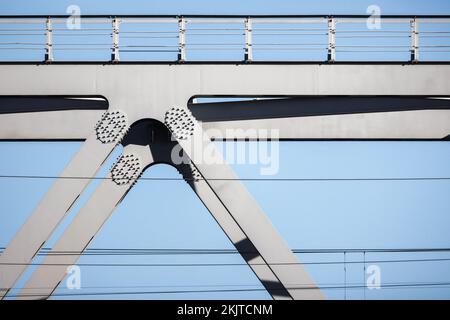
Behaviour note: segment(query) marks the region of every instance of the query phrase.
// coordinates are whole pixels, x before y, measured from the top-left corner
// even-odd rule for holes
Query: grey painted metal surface
[[[236,179],[235,174],[217,152],[213,152],[213,164],[205,163],[195,149],[200,141],[200,152],[206,148],[214,151],[215,147],[206,131],[207,127],[221,129],[220,137],[226,136],[223,130],[227,128],[269,128],[280,129],[284,138],[350,139],[441,139],[449,135],[449,111],[438,106],[416,110],[396,111],[376,110],[372,112],[357,109],[345,114],[298,115],[293,105],[292,115],[287,115],[285,106],[277,115],[277,101],[267,109],[256,111],[252,120],[222,120],[200,123],[192,116],[186,106],[192,97],[203,96],[338,96],[335,101],[344,96],[423,96],[444,97],[450,94],[449,65],[213,65],[0,65],[0,73],[9,75],[0,79],[0,95],[19,96],[43,95],[48,96],[104,96],[110,104],[109,112],[100,119],[104,125],[91,126],[98,111],[86,110],[47,111],[0,114],[0,139],[54,139],[71,137],[88,138],[82,148],[60,176],[92,177],[120,139],[129,125],[143,119],[153,119],[159,123],[165,123],[204,180],[191,185],[238,249],[248,241],[259,254],[255,257],[244,257],[275,298],[323,298],[320,292],[256,203],[240,182],[218,181],[210,178]],[[58,179],[38,207],[0,257],[1,262],[29,262],[86,186],[90,179],[72,180]],[[121,177],[117,181],[125,183],[117,185],[111,180],[105,181],[60,240],[61,248],[71,248],[82,251],[129,188],[127,183],[135,180]],[[26,266],[2,266],[0,272],[1,288],[11,288]],[[40,268],[27,287],[33,286],[44,281],[54,287],[61,279],[61,268],[51,273]],[[52,123],[52,128],[42,133],[35,133],[50,118],[62,120]],[[297,290],[289,287],[293,283],[309,284],[313,290]],[[279,294],[280,286],[270,287],[275,278],[290,295]],[[139,152],[142,163],[152,163],[149,154]],[[97,216],[88,214],[97,205],[103,206]],[[134,159],[129,159],[134,173],[143,169],[134,166]],[[246,138],[249,134],[239,133],[233,137]],[[80,229],[85,224],[92,225],[85,232]],[[44,298],[48,292],[37,293]]]
[[[150,117],[162,121],[167,110],[175,106],[186,106],[190,98],[196,96],[369,96],[447,96],[450,90],[449,76],[450,65],[393,65],[389,64],[309,65],[221,65],[217,64],[205,65],[88,65],[0,65],[0,72],[9,76],[0,78],[0,95],[90,95],[107,97],[110,105],[125,112],[131,123],[143,117]]]
[[[68,110],[64,111],[33,112],[17,114],[4,114],[0,115],[2,123],[0,127],[0,140],[85,140],[88,135],[92,132],[92,129],[101,117],[104,111],[100,110]]]
[[[372,97],[306,97],[302,98],[270,99],[232,102],[198,103],[187,105],[197,120],[202,121],[202,127],[210,133],[210,138],[219,140],[250,139],[264,140],[268,138],[257,133],[263,130],[277,130],[279,140],[329,139],[441,139],[447,136],[450,131],[450,98]],[[74,109],[57,111],[13,113],[0,114],[0,118],[3,124],[0,128],[0,140],[85,140],[101,115],[103,110],[86,110]],[[49,127],[49,123],[61,125]],[[0,106],[4,102],[0,96]],[[354,130],[342,130],[346,127]],[[5,104],[3,109],[9,105]]]
[[[58,179],[52,185],[45,196],[0,256],[0,264],[1,262],[0,274],[1,288],[12,288],[15,283],[25,270],[31,261],[72,206],[89,182],[89,179]],[[62,176],[87,177],[93,177],[101,165],[113,149],[115,145],[108,145],[102,144],[94,137],[92,136],[87,138],[82,147],[66,167],[61,174]],[[8,291],[3,289],[0,293],[0,297],[3,297]]]
[[[163,122],[165,111],[174,106],[185,106],[192,96],[331,96],[447,96],[450,91],[449,73],[450,66],[446,65],[236,65],[214,65],[51,65],[45,66],[23,65],[1,65],[0,72],[9,76],[1,79],[0,95],[98,95],[106,97],[112,106],[117,106],[126,113],[131,123],[142,118],[153,118]],[[441,139],[448,135],[448,111],[441,108],[382,112],[370,112],[354,110],[350,113],[340,115],[337,109],[334,115],[295,116],[295,111],[302,107],[301,103],[292,106],[292,114],[286,117],[286,107],[277,115],[275,102],[274,111],[268,117],[266,109],[261,112],[255,109],[253,118],[241,120],[208,122],[203,124],[205,129],[214,128],[221,129],[216,138],[224,137],[226,128],[254,129],[263,128],[280,129],[280,138],[293,139],[389,139]],[[97,111],[72,110],[67,112],[0,114],[0,139],[54,138],[60,133],[62,138],[71,138],[89,132],[88,123],[94,121]],[[62,119],[53,123],[45,128],[45,121],[50,119]],[[69,120],[73,125],[73,131],[68,125]]]
[[[112,213],[114,209],[120,202],[143,169],[139,168],[140,170],[137,175],[132,175],[130,183],[119,184],[114,181],[112,171],[108,176],[95,191],[90,199],[87,203],[80,211],[55,245],[53,246],[52,251],[59,251],[82,252]],[[64,278],[68,266],[76,264],[79,257],[78,255],[49,255],[44,259],[43,264],[36,270],[19,295],[19,299],[44,299],[51,295],[60,282]],[[124,149],[124,156],[137,156],[142,164],[152,163],[151,155],[148,151],[148,147],[137,146],[133,148],[132,146]],[[143,153],[140,149],[144,149]]]

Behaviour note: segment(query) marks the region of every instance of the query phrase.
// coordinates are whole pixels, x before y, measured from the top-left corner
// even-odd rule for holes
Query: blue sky
[[[43,15],[60,14],[67,14],[67,8],[72,4],[80,7],[82,15],[95,14],[168,14],[172,15],[203,14],[318,14],[328,15],[351,14],[367,14],[367,10],[370,5],[377,5],[381,10],[381,14],[408,14],[412,15],[443,14],[450,12],[450,2],[446,1],[292,1],[285,0],[281,1],[154,1],[133,0],[124,2],[116,1],[65,1],[30,1],[3,1],[0,5],[0,14],[39,14]],[[391,34],[392,37],[382,39],[375,36],[369,39],[354,37],[346,38],[344,33],[337,33],[337,56],[339,60],[375,60],[386,59],[407,61],[410,56],[409,50],[410,40],[408,36],[409,24],[406,20],[405,24],[382,24],[385,30],[407,31],[405,34]],[[61,58],[72,60],[108,60],[110,56],[110,38],[108,32],[102,37],[102,31],[97,31],[97,36],[87,37],[63,37],[54,30],[53,39],[56,59]],[[254,55],[255,60],[278,60],[277,52],[257,50],[260,45],[268,42],[301,43],[320,43],[324,49],[320,52],[307,49],[303,52],[288,50],[283,52],[282,60],[326,60],[327,35],[319,36],[279,36],[258,35],[255,30],[253,37]],[[121,60],[138,60],[147,58],[145,53],[125,52],[122,47],[132,44],[177,45],[177,39],[154,39],[149,41],[140,39],[126,39],[125,34],[120,34]],[[235,51],[218,51],[198,52],[191,50],[188,54],[188,59],[213,60],[242,60],[242,49]],[[39,50],[0,50],[0,58],[17,60],[30,59],[39,61],[43,59],[43,49]],[[66,50],[61,50],[59,46],[75,39],[84,44],[86,40],[107,46],[103,52],[99,46],[98,50],[87,52],[79,49],[72,54]],[[350,52],[353,48],[344,46],[357,45],[376,45],[402,46],[389,48],[390,53],[386,56],[374,53],[358,53]],[[243,36],[204,37],[200,38],[187,35],[187,46],[199,40],[205,43],[218,42],[243,43]],[[447,60],[450,53],[446,47],[422,49],[421,60]],[[421,37],[420,46],[447,44],[446,38]],[[16,38],[4,37],[11,41],[24,41],[45,43],[44,33],[38,36],[23,36]],[[176,47],[173,53],[157,53],[147,54],[151,59],[166,60],[176,60]],[[364,21],[361,25],[344,23],[338,24],[337,30],[357,28],[365,25]],[[423,22],[420,27],[421,31],[437,31]],[[132,25],[121,24],[121,32],[133,30]],[[316,28],[321,26],[316,24],[304,24],[305,28]],[[450,23],[441,24],[440,28],[450,29]],[[438,49],[446,52],[424,52]],[[92,28],[105,26],[99,25],[91,25]],[[395,49],[403,52],[394,53]],[[174,24],[174,31],[178,27]]]
[[[396,181],[244,182],[291,248],[300,249],[342,248],[405,248],[450,247],[448,227],[450,223],[450,181]],[[233,249],[231,243],[184,181],[140,181],[131,191],[91,244],[90,248],[194,248]],[[280,170],[277,177],[323,178],[450,177],[450,142],[282,142],[280,146]],[[0,14],[64,14],[67,6],[74,3],[80,6],[84,14],[307,14],[364,14],[371,1],[127,1],[126,5],[117,1],[1,1]],[[211,267],[138,267],[116,268],[82,267],[82,289],[75,293],[198,290],[237,288],[263,288],[247,266]],[[0,142],[0,174],[37,175],[58,175],[79,147],[80,143],[18,142]],[[51,184],[53,180],[0,179],[0,247],[5,247]],[[382,283],[450,282],[450,261],[432,262],[381,263]],[[384,288],[380,290],[348,289],[325,289],[326,296],[333,299],[430,298],[450,298],[450,287],[437,288]],[[83,256],[79,263],[243,263],[238,255],[186,256],[109,257]],[[345,265],[339,263],[331,265],[307,265],[308,270],[321,286],[352,284],[362,285],[364,278],[364,264],[358,263]],[[269,295],[264,290],[248,292],[79,296],[71,298],[214,299],[269,299]],[[376,1],[384,14],[450,14],[450,1]],[[450,258],[450,253],[393,254],[367,253],[366,260]],[[300,258],[305,262],[343,261],[343,254],[300,254]],[[145,172],[144,177],[180,177],[172,167],[158,165]],[[232,165],[239,177],[247,178],[259,176],[259,165]],[[71,213],[45,246],[51,246],[89,195],[89,191],[73,209]],[[120,152],[120,147],[110,158],[100,173],[104,175]],[[362,253],[352,253],[345,256],[346,261],[362,261]],[[73,293],[61,285],[56,294]],[[29,277],[29,271],[21,280],[18,287]],[[97,181],[88,188],[93,191]]]
[[[288,0],[279,1],[271,0],[261,0],[241,1],[237,0],[221,1],[202,0],[186,1],[158,1],[130,0],[125,2],[115,0],[111,1],[105,0],[90,1],[84,0],[73,1],[69,0],[46,0],[42,1],[24,0],[16,1],[2,1],[1,8],[3,14],[65,14],[66,8],[70,5],[75,4],[81,6],[83,14],[245,14],[366,14],[366,10],[369,5],[375,4],[381,7],[384,14],[445,14],[450,8],[450,2],[443,0],[422,1],[418,0],[407,0],[391,1],[387,0],[369,1],[354,0],[342,1],[336,0],[314,1]]]

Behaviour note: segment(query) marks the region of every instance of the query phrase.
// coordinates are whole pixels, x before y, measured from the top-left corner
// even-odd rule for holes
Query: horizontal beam
[[[85,140],[92,131],[98,121],[104,112],[103,110],[66,110],[62,111],[34,112],[18,113],[0,114],[0,140]]]
[[[20,113],[31,112],[57,111],[70,110],[108,110],[108,103],[105,98],[92,96],[73,97],[67,96],[0,96],[0,114]]]
[[[221,101],[209,103],[192,103],[188,106],[195,118],[200,121],[207,122],[246,120],[282,118],[316,116],[367,113],[424,110],[446,110],[450,111],[450,98],[438,97],[407,97],[395,96],[387,97],[381,96],[377,97],[355,96],[351,97],[345,96],[314,96],[310,97],[278,98],[261,99],[257,97],[252,99],[232,101]]]
[[[213,60],[197,60],[180,62],[179,60],[169,60],[147,61],[143,60],[129,61],[124,61],[122,60],[114,63],[110,61],[100,60],[74,60],[72,61],[53,61],[50,63],[43,61],[0,61],[0,65],[30,65],[34,66],[53,65],[61,65],[65,66],[72,65],[171,65],[210,65],[230,65],[234,66],[245,65],[249,65],[249,63],[243,60],[231,60],[227,61]],[[398,60],[388,61],[366,61],[362,60],[352,61],[338,61],[330,62],[326,60],[306,61],[297,60],[279,61],[263,60],[265,61],[252,61],[251,65],[302,65],[353,65],[392,65],[396,66],[415,65],[413,66],[422,65],[450,65],[450,61],[442,60],[444,61],[419,61],[415,62]]]
[[[174,106],[185,106],[192,97],[233,96],[265,96],[270,97],[281,96],[425,96],[444,97],[450,95],[450,83],[448,79],[450,65],[402,65],[380,64],[362,65],[358,64],[296,65],[265,65],[259,64],[237,65],[226,64],[197,65],[191,64],[161,65],[141,64],[131,65],[60,64],[43,66],[29,65],[0,65],[0,73],[9,75],[0,79],[0,95],[93,95],[105,97],[109,102],[127,114],[130,124],[144,117],[163,121],[168,108]],[[358,116],[345,114],[335,117],[339,119]],[[397,124],[402,125],[401,116],[399,116]],[[372,118],[373,114],[362,115]],[[428,113],[436,110],[424,110]],[[393,111],[387,116],[392,117]],[[434,123],[428,120],[427,124]]]
[[[420,111],[410,111],[375,113],[316,116],[274,119],[209,122],[203,123],[203,128],[209,132],[211,138],[218,140],[265,140],[264,132],[276,131],[280,140],[412,140],[441,140],[450,138],[450,110],[422,110]],[[272,135],[273,140],[277,137]],[[264,131],[261,137],[261,130]]]
[[[116,17],[133,18],[177,18],[181,17],[188,18],[245,18],[249,17],[254,18],[320,18],[324,17],[345,18],[356,18],[367,19],[373,16],[368,15],[330,15],[326,14],[320,15],[321,14],[313,15],[263,15],[259,14],[253,15],[194,15],[190,14],[184,15],[116,15],[113,14],[109,15],[87,15],[83,14],[81,18],[112,18]],[[0,15],[0,19],[21,18],[40,18],[45,19],[49,17],[54,18],[68,18],[72,16],[68,15]],[[450,15],[381,15],[380,18],[450,18]]]
[[[264,130],[269,133],[273,130],[277,130],[279,140],[337,139],[368,140],[441,140],[450,135],[450,111],[438,110],[417,111],[347,115],[278,118],[261,120],[223,121],[204,122],[202,127],[211,133],[211,138],[217,140],[267,140],[260,130]],[[0,141],[35,140],[39,141],[46,140],[50,141],[71,140],[85,140],[100,116],[99,111],[61,111],[59,112],[49,112],[42,115],[35,114],[5,115],[0,115]]]
[[[450,100],[446,98],[412,97],[305,97],[301,98],[273,99],[190,104],[189,108],[198,121],[202,121],[205,129],[209,130],[212,138],[220,140],[234,140],[255,139],[264,140],[271,137],[265,133],[275,130],[277,134],[276,138],[283,140],[320,139],[371,139],[375,140],[382,139],[401,140],[434,139],[439,140],[450,136]]]

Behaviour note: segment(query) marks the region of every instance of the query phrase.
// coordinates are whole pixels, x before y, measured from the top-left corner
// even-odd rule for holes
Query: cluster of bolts
[[[119,111],[107,111],[102,117],[95,127],[97,138],[99,140],[103,143],[111,143],[113,142],[118,143],[122,138],[126,132],[127,128],[127,120],[126,116],[123,112]]]
[[[123,185],[128,184],[131,182],[135,182],[139,177],[141,173],[141,166],[139,158],[133,154],[124,154],[126,155],[121,155],[117,161],[112,168],[111,171],[112,180],[118,185]]]
[[[185,140],[194,133],[195,121],[194,117],[190,113],[190,112],[182,108],[173,108],[166,112],[165,119],[165,123],[174,136],[178,139]]]

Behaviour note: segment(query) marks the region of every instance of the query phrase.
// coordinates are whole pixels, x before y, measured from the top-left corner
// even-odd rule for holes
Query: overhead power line
[[[137,180],[152,181],[180,181],[184,180],[193,181],[201,180],[214,181],[303,181],[307,182],[322,181],[417,181],[450,180],[450,177],[392,177],[370,178],[260,178],[262,177],[254,178],[201,178],[197,179],[170,177],[141,177]],[[65,179],[82,180],[86,179],[91,180],[111,180],[111,177],[98,177],[76,176],[62,176],[40,175],[0,175],[0,178],[7,179]]]
[[[244,251],[240,252],[235,249],[181,248],[89,248],[83,251],[59,250],[52,251],[52,248],[44,247],[39,252],[40,255],[77,255],[81,254],[86,255],[192,255],[239,254],[251,254],[256,253],[253,251]],[[299,254],[328,254],[351,253],[416,253],[439,252],[450,252],[450,247],[436,247],[432,248],[328,248],[306,249],[293,249],[292,252]],[[4,247],[0,247],[0,252],[6,248]]]
[[[250,292],[265,292],[266,288],[238,288],[234,289],[220,289],[198,290],[175,290],[153,291],[122,291],[100,292],[58,293],[53,293],[52,297],[89,296],[114,295],[140,295],[163,294],[178,294],[201,293],[219,293]],[[381,284],[379,288],[444,288],[450,286],[450,282],[429,282],[427,283],[405,283]],[[345,286],[339,285],[334,286],[320,286],[321,289],[352,289],[365,288],[365,285],[349,285]],[[27,297],[42,297],[42,295],[36,294],[19,294],[7,296],[12,298]],[[307,290],[316,289],[315,287],[303,286],[293,286],[286,289],[299,290]]]
[[[259,288],[263,289],[263,285],[259,283],[259,284],[238,283],[232,284],[229,283],[213,284],[210,283],[206,284],[192,283],[194,284],[186,284],[182,285],[178,284],[153,284],[131,285],[119,285],[97,286],[82,286],[82,290],[93,289],[119,289],[117,288],[126,289],[159,288],[228,288],[237,287],[246,288],[250,287]],[[53,289],[53,286],[41,286],[37,287],[28,287],[24,288],[20,287],[13,287],[7,290],[20,290],[22,289],[32,291],[32,290],[49,289]],[[430,282],[417,282],[391,282],[386,284],[395,285],[426,285]],[[334,286],[339,286],[343,284],[340,282],[320,282],[319,287]],[[361,282],[347,282],[346,286],[356,286],[361,284]],[[293,283],[289,286],[307,286],[307,284],[299,283]],[[0,288],[0,290],[5,290],[5,288]]]
[[[245,266],[249,265],[253,266],[264,265],[268,265],[264,263],[192,263],[78,263],[75,265],[82,267],[228,267]],[[311,262],[297,262],[287,263],[279,262],[269,263],[269,265],[277,266],[292,265],[319,265],[352,264],[375,263],[379,264],[384,263],[400,263],[423,262],[449,262],[450,258],[426,258],[422,259],[405,259],[383,260],[347,261],[333,261]],[[4,262],[0,264],[8,266],[14,265],[37,266],[69,266],[74,264],[72,263],[32,263],[10,262]]]

